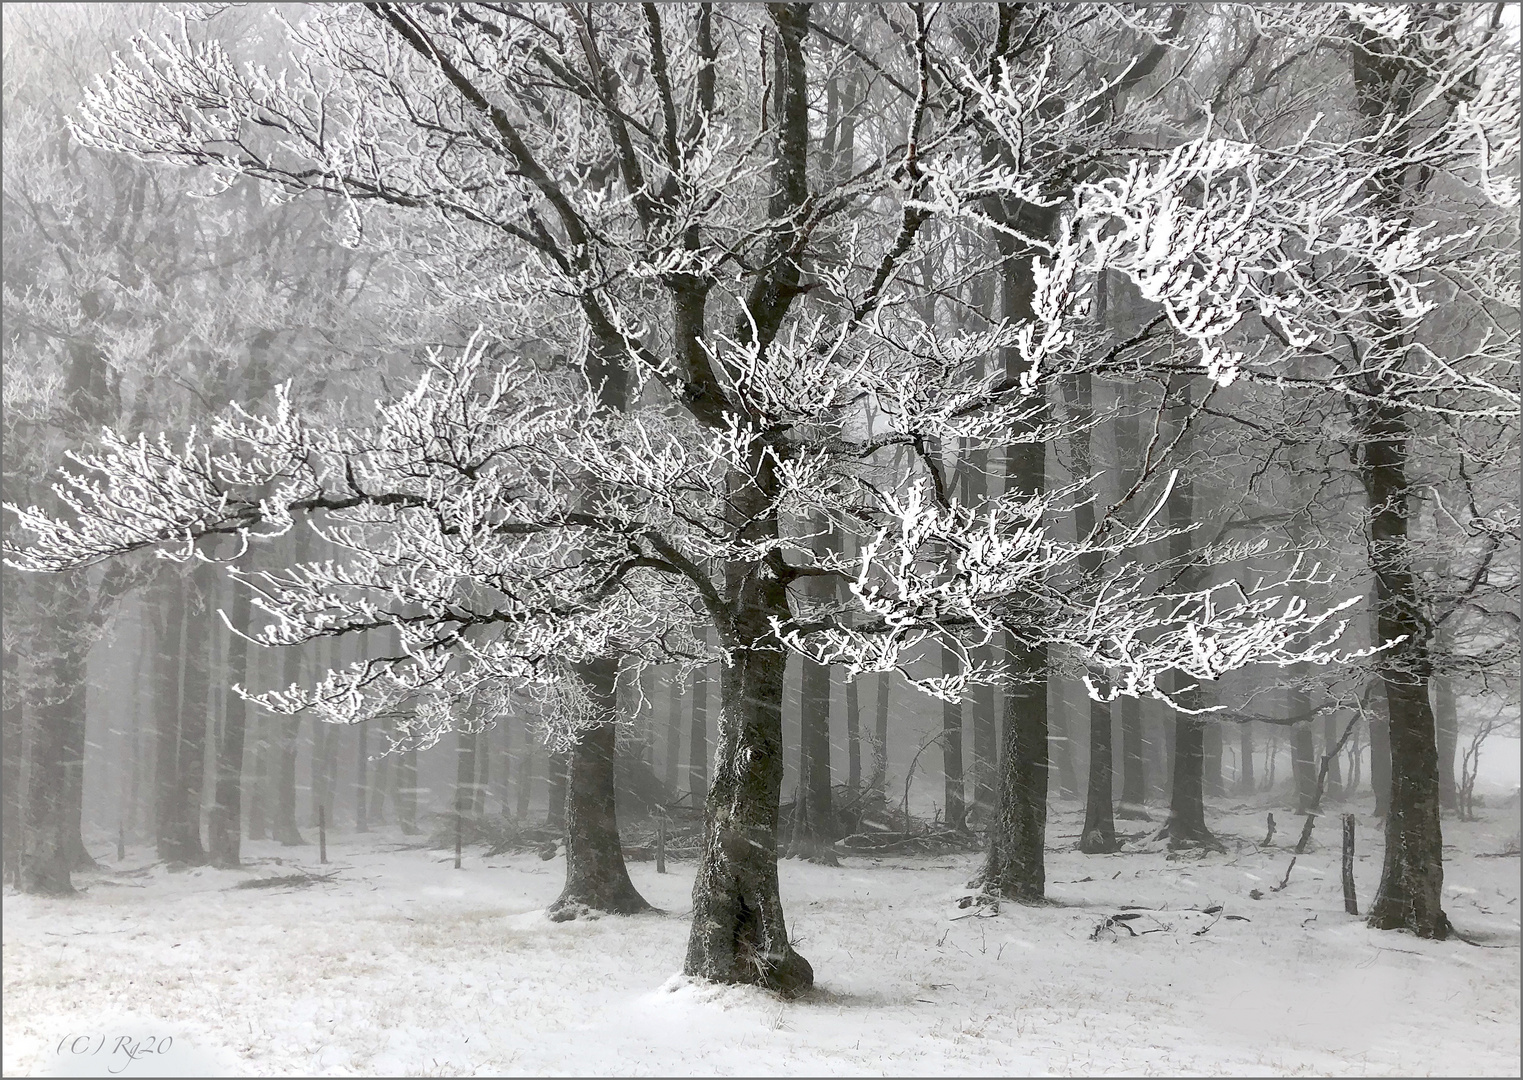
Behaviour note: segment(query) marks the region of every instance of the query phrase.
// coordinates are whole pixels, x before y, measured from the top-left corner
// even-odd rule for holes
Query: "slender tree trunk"
[[[1256,790],[1253,759],[1254,745],[1252,730],[1252,720],[1239,723],[1240,759],[1237,789],[1239,795],[1252,795]]]
[[[601,659],[578,666],[578,677],[608,719],[581,732],[568,757],[569,770],[565,808],[566,880],[562,893],[547,912],[553,921],[568,921],[591,911],[633,915],[651,908],[632,884],[624,862],[617,821],[615,779],[618,659]]]
[[[1333,799],[1341,797],[1342,791],[1342,782],[1340,762],[1340,755],[1332,753],[1340,736],[1338,719],[1330,714],[1324,718],[1323,733],[1323,746],[1325,755],[1331,755],[1325,788],[1325,793],[1328,798]]]
[[[861,747],[860,730],[861,716],[859,679],[850,679],[845,686],[845,712],[847,743],[847,787],[854,797],[859,792],[862,780],[861,767]]]
[[[519,757],[515,787],[516,803],[515,816],[519,822],[527,821],[530,810],[535,752],[534,741],[524,721],[524,748]]]
[[[1123,775],[1121,804],[1116,812],[1119,818],[1134,820],[1150,820],[1145,807],[1147,796],[1147,781],[1143,717],[1141,702],[1134,698],[1124,697],[1118,700],[1121,722]]]
[[[886,794],[887,788],[888,728],[891,685],[889,672],[878,674],[876,681],[877,691],[875,702],[874,751],[874,767],[873,775],[875,789],[881,794]]]
[[[456,728],[456,772],[454,806],[456,813],[468,818],[475,817],[475,797],[477,766],[476,762],[478,733]]]
[[[182,644],[186,625],[185,581],[176,579],[165,583],[155,622],[155,685],[154,704],[155,726],[155,796],[154,805],[155,839],[158,858],[165,862],[186,862],[181,840],[185,831],[181,821],[185,807],[179,775],[178,756],[180,717]]]
[[[681,735],[684,699],[677,678],[671,680],[668,708],[668,721],[665,735],[664,754],[664,783],[669,794],[676,794],[679,779],[681,759]]]
[[[248,705],[240,695],[229,693],[226,705],[222,735],[218,746],[215,797],[215,804],[207,827],[211,862],[218,867],[231,868],[241,864],[240,825],[244,747]],[[225,677],[230,684],[246,685],[248,672],[248,643],[240,633],[232,633],[228,644]],[[230,617],[233,627],[244,633],[248,632],[251,615],[250,590],[240,582],[234,589]]]
[[[184,806],[179,821],[183,830],[181,843],[186,862],[199,865],[209,860],[201,838],[201,813],[206,774],[207,737],[209,724],[210,649],[218,627],[213,622],[214,579],[211,566],[197,566],[190,579],[193,594],[186,605],[194,610],[187,617],[187,636],[182,642],[182,690],[177,763]]]
[[[1204,723],[1188,712],[1175,713],[1169,816],[1158,837],[1168,837],[1171,848],[1202,846],[1219,850],[1220,843],[1206,826],[1204,808]],[[1191,376],[1177,373],[1169,379],[1167,413],[1172,435],[1177,436],[1176,453],[1187,464],[1192,442],[1189,429],[1191,406]],[[1165,504],[1170,528],[1177,530],[1189,529],[1197,520],[1194,489],[1189,472],[1182,468]],[[1204,707],[1200,688],[1181,672],[1172,672],[1173,697],[1185,710]],[[1195,580],[1195,572],[1187,567],[1190,556],[1190,537],[1179,532],[1170,538],[1170,560],[1179,568],[1187,586]]]
[[[1306,813],[1310,811],[1315,795],[1317,769],[1313,729],[1310,721],[1294,724],[1291,731],[1292,772],[1297,813]],[[1303,715],[1310,710],[1310,701],[1307,695],[1298,691],[1291,691],[1289,705],[1292,715]]]
[[[417,750],[408,748],[397,755],[394,768],[396,787],[396,804],[399,828],[403,834],[409,836],[418,834],[417,814],[418,779],[417,774]]]
[[[951,828],[961,830],[966,828],[965,782],[963,772],[963,709],[960,701],[942,703],[942,733],[945,815],[946,824]],[[959,666],[957,655],[949,648],[944,647],[942,653],[943,674],[957,675]]]
[[[1203,777],[1204,792],[1206,796],[1219,798],[1226,794],[1223,778],[1223,735],[1221,722],[1214,720],[1205,721],[1204,734],[1205,741],[1204,750]]]

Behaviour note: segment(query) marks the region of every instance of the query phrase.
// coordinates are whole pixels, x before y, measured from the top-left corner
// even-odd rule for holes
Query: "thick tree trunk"
[[[1174,752],[1169,815],[1158,837],[1167,838],[1171,849],[1198,847],[1221,850],[1220,842],[1209,829],[1205,821],[1203,792],[1204,723],[1193,716],[1178,714],[1174,722]],[[1176,689],[1173,695],[1181,704],[1189,708],[1198,708],[1198,687],[1187,690]],[[1176,687],[1188,678],[1176,673]]]
[[[1048,793],[1047,664],[1046,648],[1024,649],[1012,642],[1010,652],[1016,678],[1023,680],[1007,689],[1003,752],[1000,758],[999,804],[989,832],[989,854],[975,884],[996,895],[1023,903],[1041,903],[1045,898],[1045,832]]]
[[[634,914],[652,909],[631,883],[622,854],[616,811],[615,774],[617,721],[616,706],[618,659],[601,659],[578,666],[578,678],[609,719],[582,732],[570,751],[566,806],[566,878],[563,891],[547,912],[552,921],[566,921],[595,912]]]
[[[795,826],[788,856],[832,866],[839,864],[833,850],[835,830],[832,790],[830,728],[830,689],[829,668],[802,657],[794,661],[802,665],[802,683],[800,705],[799,801],[795,809]]]
[[[1386,822],[1386,846],[1381,881],[1369,911],[1368,924],[1377,929],[1407,929],[1422,937],[1445,938],[1451,927],[1442,907],[1443,872],[1439,766],[1435,718],[1429,703],[1427,628],[1422,622],[1416,582],[1408,565],[1406,461],[1407,421],[1400,409],[1385,406],[1375,408],[1361,468],[1371,515],[1371,560],[1376,572],[1379,638],[1384,641],[1406,639],[1375,656],[1375,664],[1385,686],[1389,716],[1390,798]]]
[[[788,617],[783,585],[769,579],[746,588],[761,593],[737,613],[737,630],[747,644],[736,649],[735,663],[723,667],[716,767],[707,802],[701,862],[694,884],[692,926],[684,970],[688,974],[722,982],[756,984],[790,997],[813,985],[812,967],[790,945],[778,888],[777,861],[778,808],[783,776],[781,712],[785,659],[778,646],[768,644],[767,613]]]
[[[222,732],[218,747],[214,806],[208,825],[208,840],[212,865],[224,868],[237,867],[241,862],[241,822],[242,782],[247,703],[240,695],[230,692],[227,699]],[[246,685],[248,670],[248,643],[240,633],[232,633],[228,642],[225,678],[229,685]],[[230,618],[233,628],[246,633],[249,628],[251,609],[250,590],[239,582],[234,589]]]

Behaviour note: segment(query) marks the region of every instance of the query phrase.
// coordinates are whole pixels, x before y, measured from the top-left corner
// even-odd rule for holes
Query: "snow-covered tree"
[[[1043,8],[1039,27],[987,11],[947,34],[948,9],[912,4],[887,21],[898,47],[886,64],[845,50],[884,106],[840,172],[811,170],[817,118],[809,6],[754,8],[404,6],[311,8],[288,29],[294,61],[283,73],[237,63],[216,43],[144,39],[93,93],[78,133],[89,142],[196,168],[218,181],[251,175],[289,193],[322,192],[347,200],[357,241],[380,234],[413,245],[433,287],[487,327],[467,348],[435,352],[425,379],[354,424],[316,423],[282,396],[271,410],[238,409],[182,439],[107,436],[63,483],[64,512],[13,508],[32,540],[11,557],[31,569],[63,570],[147,547],[187,557],[218,535],[254,542],[306,517],[349,557],[243,577],[272,622],[255,637],[268,645],[394,627],[405,648],[266,702],[357,720],[404,697],[419,704],[415,738],[437,734],[462,696],[527,683],[556,696],[556,729],[577,748],[612,728],[594,667],[619,656],[697,664],[710,658],[696,627],[713,625],[723,663],[719,733],[686,971],[796,993],[813,973],[789,942],[775,873],[783,660],[790,649],[856,674],[899,668],[931,647],[965,657],[955,673],[914,680],[941,697],[1024,669],[969,652],[1002,633],[1024,654],[1059,645],[1085,657],[1095,696],[1157,694],[1246,665],[1335,660],[1344,604],[1313,612],[1295,594],[1324,577],[1305,565],[1282,577],[1150,591],[1147,564],[1122,557],[1164,537],[1160,491],[1129,526],[1108,506],[1087,534],[1064,542],[1043,523],[1090,496],[1085,485],[1053,492],[1030,484],[968,504],[949,494],[934,447],[1015,453],[1063,434],[1044,389],[1067,376],[1123,371],[1154,355],[1223,387],[1311,344],[1298,274],[1334,258],[1375,268],[1396,296],[1412,295],[1400,255],[1413,238],[1360,195],[1367,174],[1303,132],[1263,146],[1203,130],[1162,151],[1112,142],[1081,105],[1095,96],[1088,68],[1052,64],[1074,13]],[[1008,316],[968,328],[940,324],[911,301],[924,290],[952,297],[983,270],[1012,267]],[[1112,340],[1088,318],[1093,282],[1105,270],[1131,283],[1158,312],[1142,339]],[[1010,240],[990,268],[938,256],[967,233]],[[1006,777],[995,843],[1010,855],[1025,791]],[[1154,435],[1127,501],[1167,475],[1165,442]],[[1110,556],[1076,585],[1055,575],[1098,553]],[[817,576],[846,583],[828,597],[799,586]],[[1130,27],[1128,12],[1105,7],[1082,14]],[[908,277],[911,258],[945,276],[927,283]],[[851,542],[821,550],[818,522]],[[1245,553],[1222,545],[1203,557],[1224,564]]]

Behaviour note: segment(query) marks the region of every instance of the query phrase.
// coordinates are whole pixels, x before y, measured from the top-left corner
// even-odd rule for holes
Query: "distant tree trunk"
[[[269,832],[266,809],[267,798],[270,786],[270,750],[268,733],[271,719],[256,712],[250,719],[253,737],[251,778],[246,819],[246,834],[248,840],[265,840]]]
[[[951,829],[966,829],[965,786],[963,773],[962,706],[961,701],[943,701],[942,706],[942,735],[945,812],[946,823]],[[956,653],[943,646],[942,655],[943,674],[950,676],[958,673],[959,665]]]
[[[453,804],[455,812],[467,818],[475,817],[475,798],[477,767],[476,761],[478,733],[457,728],[455,797]]]
[[[24,826],[23,812],[22,771],[25,725],[25,695],[21,645],[20,608],[16,595],[19,572],[3,570],[4,637],[3,668],[0,672],[0,715],[3,719],[3,729],[0,733],[0,750],[3,754],[3,775],[0,779],[0,795],[3,799],[3,849],[4,879],[19,888],[21,884],[20,859]]]
[[[515,816],[519,822],[526,822],[529,816],[532,791],[533,765],[535,754],[534,742],[525,720],[524,725],[524,748],[520,754],[516,774],[515,789],[516,805]]]
[[[397,754],[393,772],[396,788],[395,802],[399,826],[402,833],[409,836],[418,834],[417,813],[418,781],[417,776],[417,750],[409,748]]]
[[[1107,853],[1120,850],[1114,822],[1113,801],[1113,762],[1111,706],[1107,703],[1089,700],[1089,764],[1086,791],[1085,819],[1078,847],[1081,851],[1092,854]],[[1089,427],[1094,415],[1092,376],[1087,372],[1063,379],[1065,402],[1074,431],[1068,436],[1072,465],[1076,480],[1089,477],[1093,471],[1093,459]],[[1095,503],[1083,500],[1073,511],[1076,542],[1083,542],[1096,527]],[[1101,570],[1103,560],[1099,553],[1089,553],[1080,559],[1080,570],[1086,577],[1095,578]],[[1105,275],[1101,274],[1097,302],[1103,324]]]
[[[325,827],[332,828],[332,818],[327,812],[329,801],[326,789],[326,773],[327,743],[331,735],[331,725],[313,717],[309,764],[310,768],[309,805],[309,827],[317,827],[320,808],[325,816]]]
[[[845,686],[845,700],[847,747],[847,788],[854,796],[860,789],[862,780],[861,769],[861,747],[860,730],[861,716],[859,679],[850,679]]]
[[[1310,812],[1314,799],[1317,773],[1314,737],[1311,722],[1303,722],[1293,725],[1291,733],[1291,758],[1296,807],[1298,813]],[[1303,715],[1301,708],[1310,708],[1305,695],[1292,691],[1291,707],[1294,711],[1291,715]]]
[[[272,718],[276,728],[278,741],[277,776],[273,838],[286,847],[304,844],[297,822],[297,761],[300,744],[301,714],[287,716],[277,715]],[[301,653],[295,646],[287,646],[281,654],[283,686],[289,686],[297,682],[300,676]]]
[[[175,579],[165,583],[155,620],[154,702],[155,724],[155,789],[154,812],[157,857],[163,862],[185,862],[187,857],[183,847],[185,802],[179,776],[180,706],[182,687],[182,650],[187,618],[184,580]]]
[[[82,738],[76,738],[74,729],[82,726],[85,707],[87,639],[79,630],[81,621],[88,616],[84,573],[76,572],[51,578],[52,594],[41,602],[42,612],[33,643],[34,654],[48,662],[29,664],[35,713],[32,731],[20,884],[22,892],[44,895],[68,895],[74,892],[70,872],[77,867],[73,844],[77,842],[78,823],[70,807],[70,772],[82,767]]]
[[[689,788],[696,806],[701,797],[706,795],[708,787],[708,717],[709,675],[707,667],[695,673],[692,699],[689,753]]]
[[[188,616],[186,637],[182,643],[182,690],[177,764],[184,807],[180,821],[183,831],[181,843],[186,862],[199,865],[209,860],[201,838],[201,811],[205,784],[209,726],[210,650],[220,626],[215,620],[213,567],[204,564],[196,567],[190,579],[192,594],[186,605],[194,610]]]
[[[1203,776],[1204,792],[1206,796],[1220,798],[1226,794],[1223,778],[1223,737],[1222,726],[1219,721],[1211,720],[1204,724],[1204,751]]]
[[[1144,805],[1147,798],[1147,782],[1143,717],[1140,700],[1124,696],[1118,700],[1120,712],[1122,743],[1122,799],[1116,815],[1123,819],[1150,820]]]
[[[675,794],[679,782],[681,751],[681,735],[684,699],[677,679],[673,677],[670,684],[670,690],[667,727],[665,735],[664,754],[664,781],[668,792]]]
[[[388,752],[390,748],[391,720],[382,720],[376,758],[371,776],[367,822],[377,826],[385,825],[385,801],[387,793],[391,790],[391,773],[394,756]],[[506,801],[502,813],[507,814]]]
[[[356,832],[369,832],[368,804],[369,798],[367,729],[365,723],[355,725],[357,747],[355,797],[356,805]]]
[[[877,692],[875,703],[874,752],[874,787],[881,794],[886,794],[887,787],[888,727],[891,686],[889,673],[885,672],[876,676]]]
[[[208,836],[211,862],[218,867],[229,868],[240,866],[242,780],[247,704],[238,694],[229,694],[225,709],[222,734],[218,747],[215,794],[215,802],[208,826]],[[229,635],[225,677],[231,684],[246,685],[248,672],[248,643],[242,635],[249,630],[251,615],[250,588],[240,583],[234,589],[230,615],[231,625],[240,632]]]
[[[1326,795],[1330,798],[1340,798],[1342,791],[1342,782],[1339,755],[1333,752],[1341,733],[1338,729],[1338,720],[1330,714],[1324,718],[1323,745],[1325,754],[1331,757],[1326,782]]]
[[[1252,795],[1256,790],[1253,759],[1254,747],[1251,721],[1244,720],[1238,725],[1240,744],[1240,760],[1237,790],[1240,795]]]
[[[630,881],[622,853],[616,810],[615,765],[616,760],[618,659],[602,659],[578,665],[578,677],[607,720],[583,730],[569,753],[567,791],[565,810],[566,880],[562,893],[547,911],[552,921],[567,921],[591,911],[633,915],[651,908]]]

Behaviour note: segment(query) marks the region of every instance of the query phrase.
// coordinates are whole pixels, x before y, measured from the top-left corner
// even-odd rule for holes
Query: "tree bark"
[[[1244,721],[1239,724],[1240,757],[1239,771],[1237,783],[1238,795],[1252,795],[1256,790],[1253,759],[1254,747],[1252,731],[1252,721]]]
[[[876,681],[877,691],[875,702],[873,782],[877,793],[886,795],[887,789],[888,727],[891,685],[889,672],[878,674]]]
[[[777,877],[777,825],[783,773],[781,713],[785,658],[778,645],[769,643],[768,613],[787,618],[788,608],[783,585],[767,576],[744,587],[747,594],[736,616],[737,634],[745,644],[736,651],[735,663],[723,667],[716,766],[707,801],[701,862],[694,884],[692,926],[684,970],[688,974],[722,982],[760,985],[789,997],[812,986],[813,968],[790,945],[783,913]]]
[[[1221,848],[1220,843],[1206,826],[1204,807],[1204,722],[1184,711],[1175,715],[1169,815],[1158,838],[1168,837],[1170,848],[1191,847]],[[1184,463],[1191,453],[1191,376],[1177,373],[1169,378],[1167,411],[1171,435],[1177,437],[1176,452]],[[1190,528],[1198,517],[1190,473],[1182,469],[1165,502],[1170,529],[1181,530]],[[1196,573],[1190,564],[1190,536],[1181,532],[1169,538],[1170,556],[1186,588],[1196,581]],[[1183,672],[1172,672],[1172,697],[1187,710],[1203,707],[1202,692]]]
[[[154,654],[155,778],[154,819],[157,857],[164,862],[185,862],[187,856],[181,847],[185,830],[181,822],[185,807],[179,775],[178,760],[180,717],[182,644],[186,625],[186,600],[183,580],[175,579],[166,582],[156,614],[154,632],[157,647]]]
[[[1308,813],[1314,801],[1317,771],[1314,738],[1311,721],[1294,724],[1291,734],[1292,772],[1295,794],[1295,802],[1298,813]],[[1289,705],[1292,716],[1305,714],[1310,709],[1310,699],[1303,693],[1291,690]]]
[[[618,659],[606,658],[578,665],[578,676],[607,719],[583,731],[568,755],[568,777],[565,810],[566,879],[563,891],[547,912],[552,921],[567,921],[595,912],[632,915],[652,908],[631,883],[623,857],[617,820],[615,778]]]
[[[565,830],[568,770],[569,766],[567,755],[559,752],[548,753],[547,770],[547,803],[546,828],[563,834]]]

